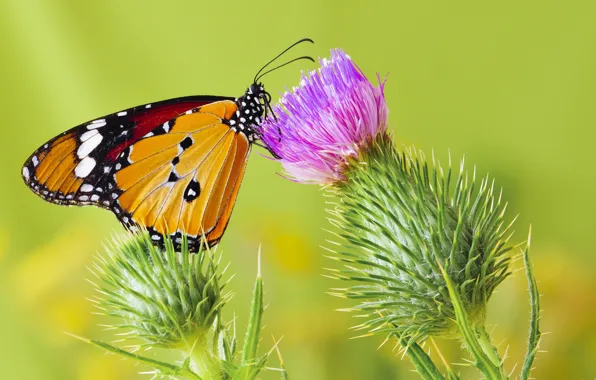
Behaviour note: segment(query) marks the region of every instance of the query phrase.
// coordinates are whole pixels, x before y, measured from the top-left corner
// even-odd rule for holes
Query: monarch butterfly
[[[46,201],[62,205],[92,205],[111,210],[128,230],[137,230],[139,226],[146,228],[155,244],[163,244],[165,235],[169,235],[176,248],[180,248],[183,235],[187,236],[190,251],[197,251],[203,240],[209,247],[217,244],[225,231],[242,181],[252,144],[270,149],[256,142],[260,136],[256,128],[267,116],[267,110],[271,110],[271,97],[259,80],[266,74],[290,63],[303,59],[314,60],[307,56],[300,57],[263,72],[273,62],[297,44],[312,40],[305,38],[294,43],[260,69],[243,96],[236,98],[217,96],[187,96],[141,105],[83,123],[51,139],[32,154],[22,168],[22,177],[29,188]]]

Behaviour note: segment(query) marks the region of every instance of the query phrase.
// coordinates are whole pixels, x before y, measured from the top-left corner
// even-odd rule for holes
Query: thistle
[[[122,238],[117,238],[108,246],[106,255],[99,257],[92,271],[98,279],[96,286],[99,295],[92,300],[103,314],[110,316],[115,323],[108,326],[110,330],[121,330],[122,342],[129,344],[122,348],[100,341],[78,338],[108,351],[134,360],[154,368],[153,374],[168,378],[203,379],[255,379],[265,367],[270,352],[263,355],[257,354],[263,315],[263,288],[261,276],[257,276],[246,338],[239,356],[236,348],[237,342],[234,322],[226,324],[222,320],[222,309],[232,296],[232,292],[224,290],[228,284],[223,278],[226,269],[220,269],[220,260],[211,249],[206,248],[194,254],[189,253],[187,240],[183,239],[180,252],[176,252],[170,239],[165,238],[165,249],[155,247],[148,233],[142,232]],[[169,363],[138,355],[136,350],[158,348],[177,351],[183,356],[180,363]]]
[[[298,182],[325,184],[328,195],[333,198],[330,221],[335,227],[328,257],[345,265],[330,269],[330,277],[349,282],[350,286],[333,289],[330,294],[357,301],[346,310],[357,312],[365,320],[354,328],[373,334],[394,335],[407,351],[424,378],[442,378],[418,344],[433,336],[462,337],[478,366],[488,378],[505,378],[502,363],[484,328],[487,302],[495,289],[510,273],[511,250],[511,223],[504,218],[505,206],[492,181],[486,176],[477,186],[475,174],[469,175],[461,164],[459,175],[454,176],[450,165],[445,170],[434,159],[429,163],[421,152],[411,149],[398,152],[386,128],[388,111],[383,93],[384,82],[373,86],[347,54],[340,50],[333,50],[330,59],[321,60],[321,69],[302,75],[300,86],[284,94],[274,110],[276,117],[269,117],[261,129],[262,139],[278,157],[288,176]]]
[[[113,327],[130,331],[132,336],[143,338],[143,342],[139,344],[139,348],[189,348],[201,341],[218,317],[221,309],[231,297],[231,292],[224,292],[225,285],[213,252],[209,250],[204,250],[195,255],[190,255],[184,243],[182,252],[177,253],[169,243],[163,252],[142,235],[136,235],[135,238],[115,243],[107,250],[107,255],[100,259],[102,266],[96,265],[97,272],[101,274],[103,285],[97,289],[103,297],[98,298],[99,304],[111,316],[118,318],[122,322]]]

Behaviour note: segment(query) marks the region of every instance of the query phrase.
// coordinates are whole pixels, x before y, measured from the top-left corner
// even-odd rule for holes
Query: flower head
[[[372,142],[379,133],[384,133],[386,129],[388,111],[383,93],[384,82],[374,87],[368,80],[357,65],[341,49],[331,50],[331,58],[320,60],[321,66],[318,70],[302,75],[300,86],[284,94],[279,103],[274,108],[275,118],[272,114],[262,125],[260,132],[262,140],[270,150],[278,156],[287,173],[297,181],[320,183],[336,182],[344,179],[343,170],[348,159],[357,157],[361,148]]]

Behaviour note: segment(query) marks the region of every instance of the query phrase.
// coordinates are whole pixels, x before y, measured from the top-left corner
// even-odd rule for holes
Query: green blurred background
[[[268,1],[148,1],[2,0],[0,6],[2,136],[0,150],[0,378],[9,379],[138,379],[143,368],[66,337],[62,331],[108,340],[115,338],[96,325],[107,320],[92,313],[88,266],[111,233],[122,229],[110,213],[92,208],[63,208],[43,202],[25,187],[20,177],[20,166],[32,151],[51,137],[83,121],[138,104],[189,94],[241,95],[259,67],[294,40],[307,36],[317,41],[315,46],[303,46],[294,53],[326,56],[330,48],[343,47],[370,76],[389,73],[386,92],[397,144],[414,144],[445,159],[449,148],[454,159],[462,156],[482,174],[490,172],[504,188],[511,218],[518,213],[516,240],[524,240],[530,222],[533,227],[533,257],[542,297],[544,338],[534,374],[537,379],[593,379],[596,375],[596,258],[594,147],[596,118],[596,4],[592,1],[503,1],[496,3],[469,1]],[[278,176],[280,166],[254,153],[229,228],[220,246],[235,275],[231,288],[238,294],[226,309],[237,312],[239,329],[245,327],[250,293],[255,276],[257,248],[262,244],[267,304],[263,348],[271,346],[270,334],[284,338],[280,346],[292,379],[376,379],[417,378],[409,362],[391,349],[391,344],[377,351],[381,338],[353,340],[347,328],[357,320],[333,309],[349,305],[324,293],[330,287],[340,285],[322,277],[321,267],[334,265],[323,258],[320,246],[327,237],[323,195],[319,187],[294,184]],[[519,272],[503,284],[491,301],[489,322],[502,354],[508,348],[506,367],[510,370],[523,359],[528,321],[527,296],[523,274]],[[267,76],[266,86],[273,95],[298,82],[299,70],[316,67],[303,62]],[[463,362],[457,343],[439,340],[439,344],[449,361]],[[478,373],[462,367],[466,378],[479,378]],[[277,379],[279,374],[269,371],[262,378]]]

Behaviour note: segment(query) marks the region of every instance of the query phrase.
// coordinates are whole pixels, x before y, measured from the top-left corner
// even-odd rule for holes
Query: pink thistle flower
[[[377,135],[386,131],[388,112],[384,95],[384,82],[379,81],[379,85],[375,87],[367,79],[360,68],[341,49],[331,50],[331,59],[320,59],[321,68],[303,75],[299,86],[284,94],[273,110],[276,117],[270,115],[260,128],[261,140],[279,159],[288,175],[295,181],[320,184],[340,181],[345,178],[343,173],[348,159],[358,157],[360,150],[374,139]]]

